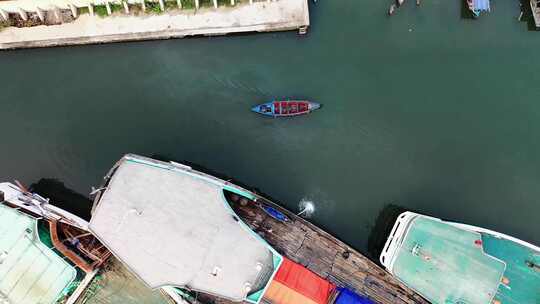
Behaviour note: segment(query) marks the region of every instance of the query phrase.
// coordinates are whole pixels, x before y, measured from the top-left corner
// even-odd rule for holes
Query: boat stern
[[[407,233],[411,223],[413,219],[419,216],[419,214],[407,211],[402,213],[398,216],[396,221],[386,241],[382,251],[379,257],[379,261],[391,274],[392,272],[393,264],[398,253],[399,253],[399,249],[402,244],[403,240]]]
[[[251,110],[256,113],[268,116],[273,116],[273,103],[271,102],[267,103],[265,103],[257,105],[252,107]]]

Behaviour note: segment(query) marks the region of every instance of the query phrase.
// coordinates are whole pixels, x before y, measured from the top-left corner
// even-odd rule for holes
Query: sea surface
[[[98,185],[109,168],[125,153],[158,154],[195,163],[232,177],[259,189],[294,211],[302,199],[313,200],[316,208],[311,220],[364,253],[376,217],[386,205],[394,204],[435,216],[488,228],[540,245],[540,33],[529,31],[525,22],[518,22],[519,1],[492,1],[492,12],[476,20],[461,19],[462,1],[424,0],[419,8],[410,0],[391,17],[385,16],[391,0],[322,0],[310,4],[312,25],[306,37],[289,32],[14,51],[0,53],[0,99],[2,128],[0,156],[0,180],[18,179],[28,185],[42,177],[56,177],[77,191],[88,195],[92,186]],[[306,98],[324,104],[323,109],[307,116],[293,119],[263,118],[249,111],[254,104],[282,97]]]

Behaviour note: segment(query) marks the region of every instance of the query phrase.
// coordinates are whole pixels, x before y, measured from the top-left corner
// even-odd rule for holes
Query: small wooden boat
[[[396,4],[392,4],[389,8],[388,13],[389,16],[393,15],[397,7]]]
[[[295,116],[307,114],[322,107],[320,104],[308,101],[289,100],[287,101],[274,101],[266,103],[261,104],[253,107],[251,111],[268,116],[277,117],[286,117]]]
[[[489,12],[490,10],[490,1],[488,0],[466,0],[468,7],[471,12],[473,17],[478,18],[482,12]]]

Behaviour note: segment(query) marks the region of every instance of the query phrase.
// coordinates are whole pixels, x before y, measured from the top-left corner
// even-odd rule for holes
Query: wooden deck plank
[[[379,303],[386,304],[427,304],[427,301],[394,278],[387,272],[369,259],[339,240],[307,221],[297,216],[293,213],[259,196],[257,201],[246,205],[233,203],[232,207],[241,219],[281,254],[305,266],[322,277],[338,285],[346,286],[355,290],[359,293],[367,296]],[[276,220],[265,213],[260,204],[271,206],[289,217],[290,221],[284,223]]]

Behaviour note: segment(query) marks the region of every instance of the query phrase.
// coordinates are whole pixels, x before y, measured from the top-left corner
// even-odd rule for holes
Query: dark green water
[[[124,153],[161,154],[197,163],[259,188],[293,210],[302,198],[312,199],[318,208],[312,220],[357,248],[365,251],[368,234],[379,211],[390,202],[440,217],[494,229],[534,243],[540,244],[540,59],[540,33],[527,31],[527,24],[517,22],[518,2],[493,0],[492,13],[476,21],[460,19],[460,1],[425,0],[419,9],[410,1],[392,19],[385,16],[389,1],[320,0],[311,10],[313,27],[305,38],[292,33],[250,35],[5,52],[0,54],[0,93],[3,128],[0,164],[1,180],[20,179],[28,184],[42,177],[58,177],[73,188],[86,194]],[[276,97],[305,97],[324,104],[323,110],[299,119],[267,119],[248,112],[251,105]]]

